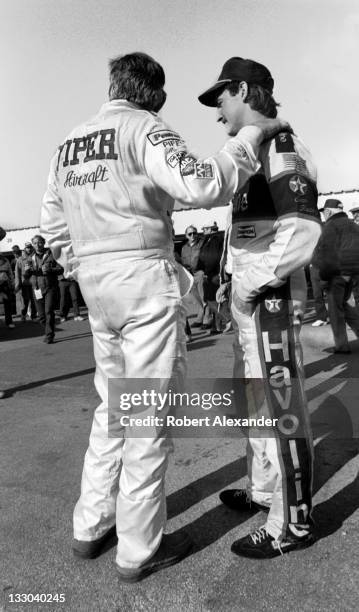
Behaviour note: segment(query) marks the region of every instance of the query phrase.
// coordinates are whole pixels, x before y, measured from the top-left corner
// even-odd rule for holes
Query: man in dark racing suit
[[[310,545],[314,540],[311,527],[312,442],[305,396],[302,356],[299,335],[306,299],[304,268],[310,261],[321,231],[317,206],[316,170],[309,152],[298,137],[284,131],[263,144],[259,156],[260,168],[234,195],[230,208],[224,246],[223,264],[232,281],[232,312],[235,329],[235,378],[245,377],[246,410],[250,417],[263,416],[278,419],[277,426],[261,435],[257,429],[250,429],[247,449],[249,482],[247,488],[223,491],[220,496],[223,503],[238,510],[269,508],[268,520],[261,528],[233,543],[232,551],[240,556],[266,558]],[[278,105],[272,96],[274,82],[267,68],[256,62],[235,57],[226,62],[216,83],[198,98],[206,106],[217,107],[219,121],[223,123],[230,137],[256,117],[276,117]],[[223,301],[228,285],[223,282],[217,293],[217,301]]]

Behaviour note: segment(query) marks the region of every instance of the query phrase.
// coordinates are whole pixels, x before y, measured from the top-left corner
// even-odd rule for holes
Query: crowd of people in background
[[[78,283],[70,276],[65,277],[63,268],[54,260],[51,250],[45,247],[45,239],[40,235],[35,235],[31,241],[26,241],[22,251],[17,244],[12,247],[13,258],[9,259],[0,253],[0,303],[3,307],[5,325],[10,329],[14,329],[13,315],[20,315],[21,321],[25,322],[28,319],[32,321],[38,320],[44,328],[44,342],[52,345],[55,335],[55,310],[59,302],[59,316],[61,322],[65,322],[68,318],[71,300],[75,321],[81,321],[85,319],[80,313],[79,305],[80,295]],[[6,233],[3,229],[1,236],[5,237]]]
[[[330,324],[333,332],[334,340],[333,353],[351,353],[346,328],[347,323],[359,338],[359,207],[351,208],[352,220],[343,210],[342,201],[335,199],[328,199],[320,210],[323,216],[323,226],[322,233],[308,271],[315,312],[314,328]],[[80,314],[81,295],[77,281],[69,275],[65,278],[63,268],[55,261],[42,236],[36,234],[31,241],[26,241],[22,251],[17,244],[12,247],[12,259],[0,253],[0,302],[5,324],[10,329],[14,329],[13,315],[20,315],[21,321],[38,320],[45,329],[44,343],[53,343],[55,334],[55,310],[58,305],[60,323],[66,322],[72,305],[74,321],[82,321],[86,318]],[[215,297],[220,284],[220,268],[223,249],[223,237],[215,220],[204,225],[201,234],[193,224],[185,229],[185,241],[180,249],[175,253],[177,261],[183,265],[193,277],[193,284],[190,294],[191,298],[184,298],[187,313],[186,324],[186,341],[192,342],[192,329],[209,330],[210,336],[233,331],[230,309],[230,293],[227,299],[218,302]],[[194,320],[189,322],[194,307],[196,311]]]
[[[312,327],[319,327],[330,324],[333,330],[334,342],[333,353],[350,353],[346,328],[346,323],[359,338],[359,207],[351,208],[352,220],[343,210],[343,203],[336,199],[328,199],[320,210],[323,216],[323,230],[308,271],[308,288],[314,301],[315,317]],[[216,301],[216,294],[220,284],[220,271],[223,248],[223,238],[218,230],[216,221],[202,226],[202,235],[193,224],[185,229],[185,242],[175,258],[193,275],[193,285],[190,294],[197,313],[191,324],[189,316],[191,303],[185,299],[188,312],[186,324],[186,338],[189,343],[192,339],[192,328],[209,329],[211,334],[228,333],[233,330],[230,311],[230,295],[224,301]]]

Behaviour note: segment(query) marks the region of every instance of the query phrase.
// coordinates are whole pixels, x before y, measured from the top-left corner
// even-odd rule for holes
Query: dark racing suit
[[[311,507],[312,445],[304,388],[303,364],[299,335],[306,299],[306,284],[303,267],[309,263],[321,232],[317,207],[316,170],[309,152],[298,138],[287,133],[282,133],[263,145],[260,155],[261,168],[234,196],[229,216],[223,261],[230,262],[232,277],[232,313],[236,329],[234,377],[247,379],[245,389],[247,410],[250,417],[263,416],[278,419],[277,427],[261,436],[256,429],[250,430],[247,455],[249,472],[248,496],[255,501],[271,507],[265,529],[278,541],[284,537],[289,523],[294,530],[307,530]]]

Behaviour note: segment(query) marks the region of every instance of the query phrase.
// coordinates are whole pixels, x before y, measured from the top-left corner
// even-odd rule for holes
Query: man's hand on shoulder
[[[283,119],[279,118],[271,118],[263,117],[250,124],[258,127],[262,131],[263,135],[263,141],[272,138],[277,134],[281,132],[286,132],[293,133],[293,130],[288,122]]]

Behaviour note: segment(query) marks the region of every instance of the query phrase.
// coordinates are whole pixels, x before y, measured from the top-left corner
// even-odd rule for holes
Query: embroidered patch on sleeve
[[[169,140],[182,141],[182,139],[180,135],[174,132],[165,130],[157,130],[159,131],[152,132],[148,134],[147,135],[148,140],[150,141],[153,146],[158,146],[157,145]]]
[[[308,184],[304,178],[300,176],[296,175],[295,175],[290,178],[289,183],[289,188],[295,193],[299,195],[305,195],[308,189]]]
[[[208,163],[196,163],[195,166],[195,170],[196,178],[203,179],[208,179],[208,178],[212,179],[214,176],[214,170],[212,164]]]
[[[275,136],[275,141],[276,151],[279,153],[295,152],[295,148],[293,139],[290,133],[286,132],[281,132]]]
[[[187,176],[195,173],[195,165],[196,159],[193,157],[188,155],[183,157],[182,157],[180,161],[180,169],[182,176]]]

